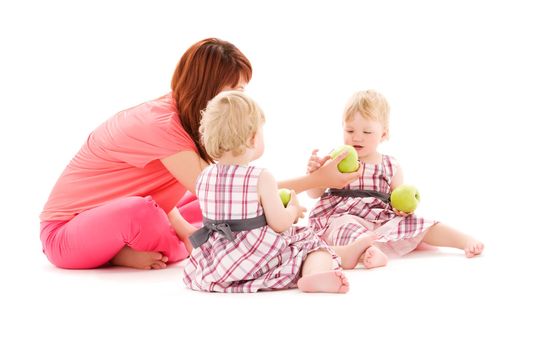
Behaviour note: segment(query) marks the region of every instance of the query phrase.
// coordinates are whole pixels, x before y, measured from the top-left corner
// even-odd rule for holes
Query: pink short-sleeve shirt
[[[182,151],[192,151],[197,153],[197,149],[192,139],[181,126],[175,102],[170,94],[162,97],[123,111],[110,118],[90,134],[86,142],[64,170],[53,189],[40,217],[41,221],[56,220],[69,220],[81,212],[101,205],[111,200],[132,196],[151,196],[167,213],[174,207],[186,190],[163,165],[159,160]]]

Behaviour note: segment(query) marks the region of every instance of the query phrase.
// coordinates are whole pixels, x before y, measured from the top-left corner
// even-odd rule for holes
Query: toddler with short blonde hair
[[[444,224],[417,216],[413,213],[404,213],[392,208],[390,201],[390,193],[404,182],[402,170],[395,158],[378,152],[378,145],[389,137],[389,104],[383,95],[373,90],[358,91],[349,99],[342,118],[344,143],[353,147],[356,151],[360,164],[359,179],[340,189],[313,189],[308,191],[309,196],[320,199],[309,214],[309,225],[329,244],[336,245],[349,244],[367,234],[377,234],[377,240],[360,258],[359,262],[368,268],[387,265],[387,255],[401,256],[411,252],[422,242],[437,246],[453,247],[463,249],[467,258],[481,254],[484,248],[483,244],[474,238]],[[315,171],[328,160],[329,156],[320,159],[314,149],[308,163],[308,173]]]

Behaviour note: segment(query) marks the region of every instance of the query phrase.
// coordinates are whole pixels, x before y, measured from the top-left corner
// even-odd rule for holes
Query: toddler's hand
[[[319,150],[315,148],[312,152],[308,162],[307,169],[307,174],[309,174],[317,170],[329,159],[330,159],[330,156],[328,155],[322,158],[320,158],[317,154]]]
[[[296,220],[295,218],[294,224],[298,222],[299,218],[304,218],[304,213],[305,213],[307,209],[306,208],[301,206],[299,203],[297,196],[294,190],[291,190],[291,197],[287,207],[291,207],[289,206],[295,207],[296,211]]]
[[[397,215],[399,216],[406,217],[412,214],[413,213],[407,213],[402,211],[396,210],[398,209],[393,208],[393,212]]]

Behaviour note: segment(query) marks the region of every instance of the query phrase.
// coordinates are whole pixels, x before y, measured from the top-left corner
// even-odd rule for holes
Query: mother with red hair
[[[212,161],[200,141],[199,131],[201,112],[215,95],[225,90],[243,90],[252,77],[252,67],[245,55],[231,43],[213,37],[196,43],[183,54],[173,75],[170,92],[163,96],[117,113],[94,130],[57,180],[40,216],[43,251],[51,263],[61,268],[76,269],[90,269],[110,264],[141,269],[160,269],[187,257],[191,248],[188,238],[200,224],[201,214],[196,198],[192,195],[198,174]],[[316,187],[341,187],[357,178],[357,174],[340,174],[335,165],[343,158],[344,154],[310,174],[280,182],[278,186],[289,188],[299,192]]]

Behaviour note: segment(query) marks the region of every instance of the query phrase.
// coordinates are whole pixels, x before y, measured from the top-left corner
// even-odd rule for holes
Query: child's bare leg
[[[481,254],[484,248],[484,244],[472,237],[462,233],[455,229],[444,224],[438,223],[428,229],[423,239],[423,242],[435,246],[452,247],[464,250],[466,257],[470,258],[476,255]]]
[[[352,269],[356,267],[359,262],[362,255],[372,244],[376,238],[376,234],[371,233],[362,234],[360,238],[349,244],[344,246],[333,246],[331,247],[341,259],[341,266],[345,269]]]
[[[346,293],[349,289],[349,283],[346,277],[341,270],[332,270],[332,257],[330,253],[324,250],[319,250],[308,254],[302,268],[301,277],[298,282],[298,288],[304,292],[319,292]]]
[[[150,269],[162,269],[167,267],[166,263],[168,258],[162,254],[158,252],[149,252],[137,251],[127,246],[126,246],[109,261],[113,265],[149,270]]]
[[[364,267],[368,269],[373,268],[385,266],[387,264],[388,260],[387,256],[376,246],[372,246],[367,248],[365,252],[361,255],[359,261]]]

